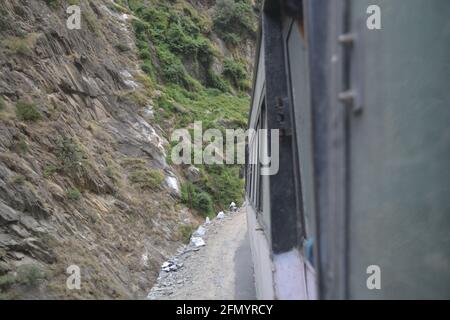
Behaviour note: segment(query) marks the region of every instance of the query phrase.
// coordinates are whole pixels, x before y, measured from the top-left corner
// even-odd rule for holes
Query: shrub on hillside
[[[80,191],[76,188],[72,188],[67,191],[67,198],[72,201],[76,201],[80,199],[81,198],[81,194]]]
[[[198,211],[201,215],[205,217],[213,213],[213,202],[211,196],[190,182],[188,182],[182,185],[182,201],[190,207]]]
[[[213,18],[214,28],[225,40],[234,39],[235,42],[239,42],[238,39],[243,38],[254,37],[256,33],[256,20],[250,0],[218,0],[215,7],[215,12]]]
[[[36,121],[40,119],[41,119],[41,115],[34,104],[27,103],[22,101],[19,101],[16,105],[16,114],[19,119],[25,121]]]
[[[243,64],[232,59],[227,59],[224,61],[224,65],[223,74],[224,76],[231,80],[234,86],[239,88],[243,81],[247,80],[247,72],[244,65]]]

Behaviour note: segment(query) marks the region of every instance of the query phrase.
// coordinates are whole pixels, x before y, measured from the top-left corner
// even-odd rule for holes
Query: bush
[[[239,177],[239,166],[222,166],[215,165],[206,167],[206,171],[210,177],[205,183],[205,188],[213,197],[215,203],[223,208],[227,208],[229,204],[233,201],[238,204],[242,203],[243,199],[243,181]]]
[[[137,184],[140,188],[147,189],[154,189],[159,188],[161,184],[164,179],[163,173],[159,170],[147,168],[136,168],[131,174],[129,178],[133,184]]]
[[[41,119],[41,115],[34,104],[32,104],[20,101],[16,105],[16,113],[17,117],[21,120],[28,121],[36,121],[40,119]]]
[[[249,38],[248,37],[254,38],[256,33],[256,17],[251,4],[250,0],[218,0],[216,3],[214,17],[213,15],[214,29],[226,40],[232,39],[235,40],[239,37]]]
[[[46,274],[35,265],[29,264],[25,264],[27,265],[23,265],[19,266],[17,273],[18,273],[17,280],[21,283],[28,286],[35,286],[38,284],[39,280],[42,280],[46,278]]]
[[[13,184],[18,185],[23,185],[25,183],[26,179],[23,175],[18,174],[13,177],[12,178],[11,180]]]
[[[208,73],[208,76],[206,80],[206,85],[209,87],[217,89],[221,91],[222,92],[229,92],[230,90],[229,84],[222,77],[210,70]]]
[[[27,143],[25,139],[24,138],[20,138],[18,142],[17,140],[16,144],[15,142],[12,149],[16,152],[20,154],[25,154],[28,152],[29,148]]]
[[[59,1],[60,0],[45,0],[45,1],[50,8],[55,9],[58,7]]]
[[[81,198],[81,194],[79,190],[76,188],[72,188],[67,191],[67,198],[72,201],[77,201]]]
[[[138,54],[140,59],[145,60],[150,60],[152,57],[151,53],[148,48],[143,48],[145,49],[139,49],[139,50]]]
[[[13,275],[9,274],[4,275],[0,276],[0,290],[8,290],[12,285],[16,283],[16,279]]]
[[[224,64],[223,75],[232,81],[233,85],[238,88],[240,88],[245,82],[243,81],[247,80],[247,72],[244,65],[243,64],[232,59],[225,59]]]
[[[130,51],[130,48],[125,44],[121,43],[117,43],[115,46],[115,47],[118,51],[123,53],[124,52]]]
[[[194,194],[193,200],[193,204],[194,208],[198,210],[201,214],[201,215],[205,217],[213,213],[213,205],[211,196],[205,192],[202,192]]]
[[[182,201],[188,205],[188,207],[195,209],[204,217],[205,217],[213,213],[213,202],[211,196],[207,193],[203,191],[196,186],[190,182],[186,182],[188,183],[183,184],[181,189],[182,195]]]
[[[8,49],[12,53],[25,56],[29,56],[33,54],[33,49],[39,36],[39,33],[24,33],[17,37],[10,37],[6,38],[3,42],[4,47]]]
[[[48,165],[44,168],[43,175],[46,178],[53,175],[54,173],[58,172],[59,169],[60,168],[54,165]]]
[[[71,138],[64,137],[58,141],[56,155],[59,160],[61,165],[61,169],[67,172],[71,172],[78,168],[82,166],[82,162],[84,154],[79,145]]]
[[[194,231],[194,230],[193,226],[189,225],[182,225],[180,226],[179,227],[179,231],[181,235],[181,239],[184,244],[188,244],[190,243],[190,239]]]

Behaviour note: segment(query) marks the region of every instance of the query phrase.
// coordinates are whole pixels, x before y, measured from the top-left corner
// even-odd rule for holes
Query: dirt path
[[[187,247],[171,260],[180,267],[175,271],[169,272],[162,271],[158,283],[149,294],[149,299],[222,299],[226,300],[239,299],[254,299],[255,295],[251,257],[248,241],[246,219],[245,214],[242,210],[234,214],[228,215],[222,220],[215,219],[210,225],[206,226],[206,233],[204,238],[206,245],[199,248]]]

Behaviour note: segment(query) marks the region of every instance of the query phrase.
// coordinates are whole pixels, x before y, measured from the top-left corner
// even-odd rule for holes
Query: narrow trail
[[[183,267],[174,272],[161,272],[158,284],[154,287],[149,295],[149,299],[194,300],[199,299],[212,300],[255,299],[255,294],[251,256],[247,232],[247,223],[244,210],[240,209],[236,214],[227,215],[223,220],[215,219],[206,228],[206,233],[204,238],[206,245],[200,248],[186,250],[173,259]]]

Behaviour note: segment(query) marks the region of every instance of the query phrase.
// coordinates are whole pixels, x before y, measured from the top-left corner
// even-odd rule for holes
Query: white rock
[[[139,84],[132,80],[125,80],[124,83],[130,88],[135,89],[139,87]]]
[[[204,242],[203,238],[199,237],[191,237],[191,243],[196,247],[198,247],[205,246],[205,242]]]
[[[219,212],[217,215],[217,219],[221,219],[225,218],[225,215],[223,211]]]
[[[163,263],[162,267],[163,269],[168,267],[172,264],[171,263],[166,261],[166,262]]]
[[[205,235],[206,231],[206,229],[204,227],[200,226],[198,228],[193,234],[194,237],[203,237]]]
[[[123,70],[121,71],[120,72],[121,76],[127,79],[133,78],[132,77],[131,73],[127,70]]]
[[[179,183],[176,177],[171,176],[167,176],[165,180],[169,188],[173,193],[177,195],[181,195],[181,193]]]
[[[175,271],[179,268],[175,265],[172,265],[169,267],[170,271]]]

